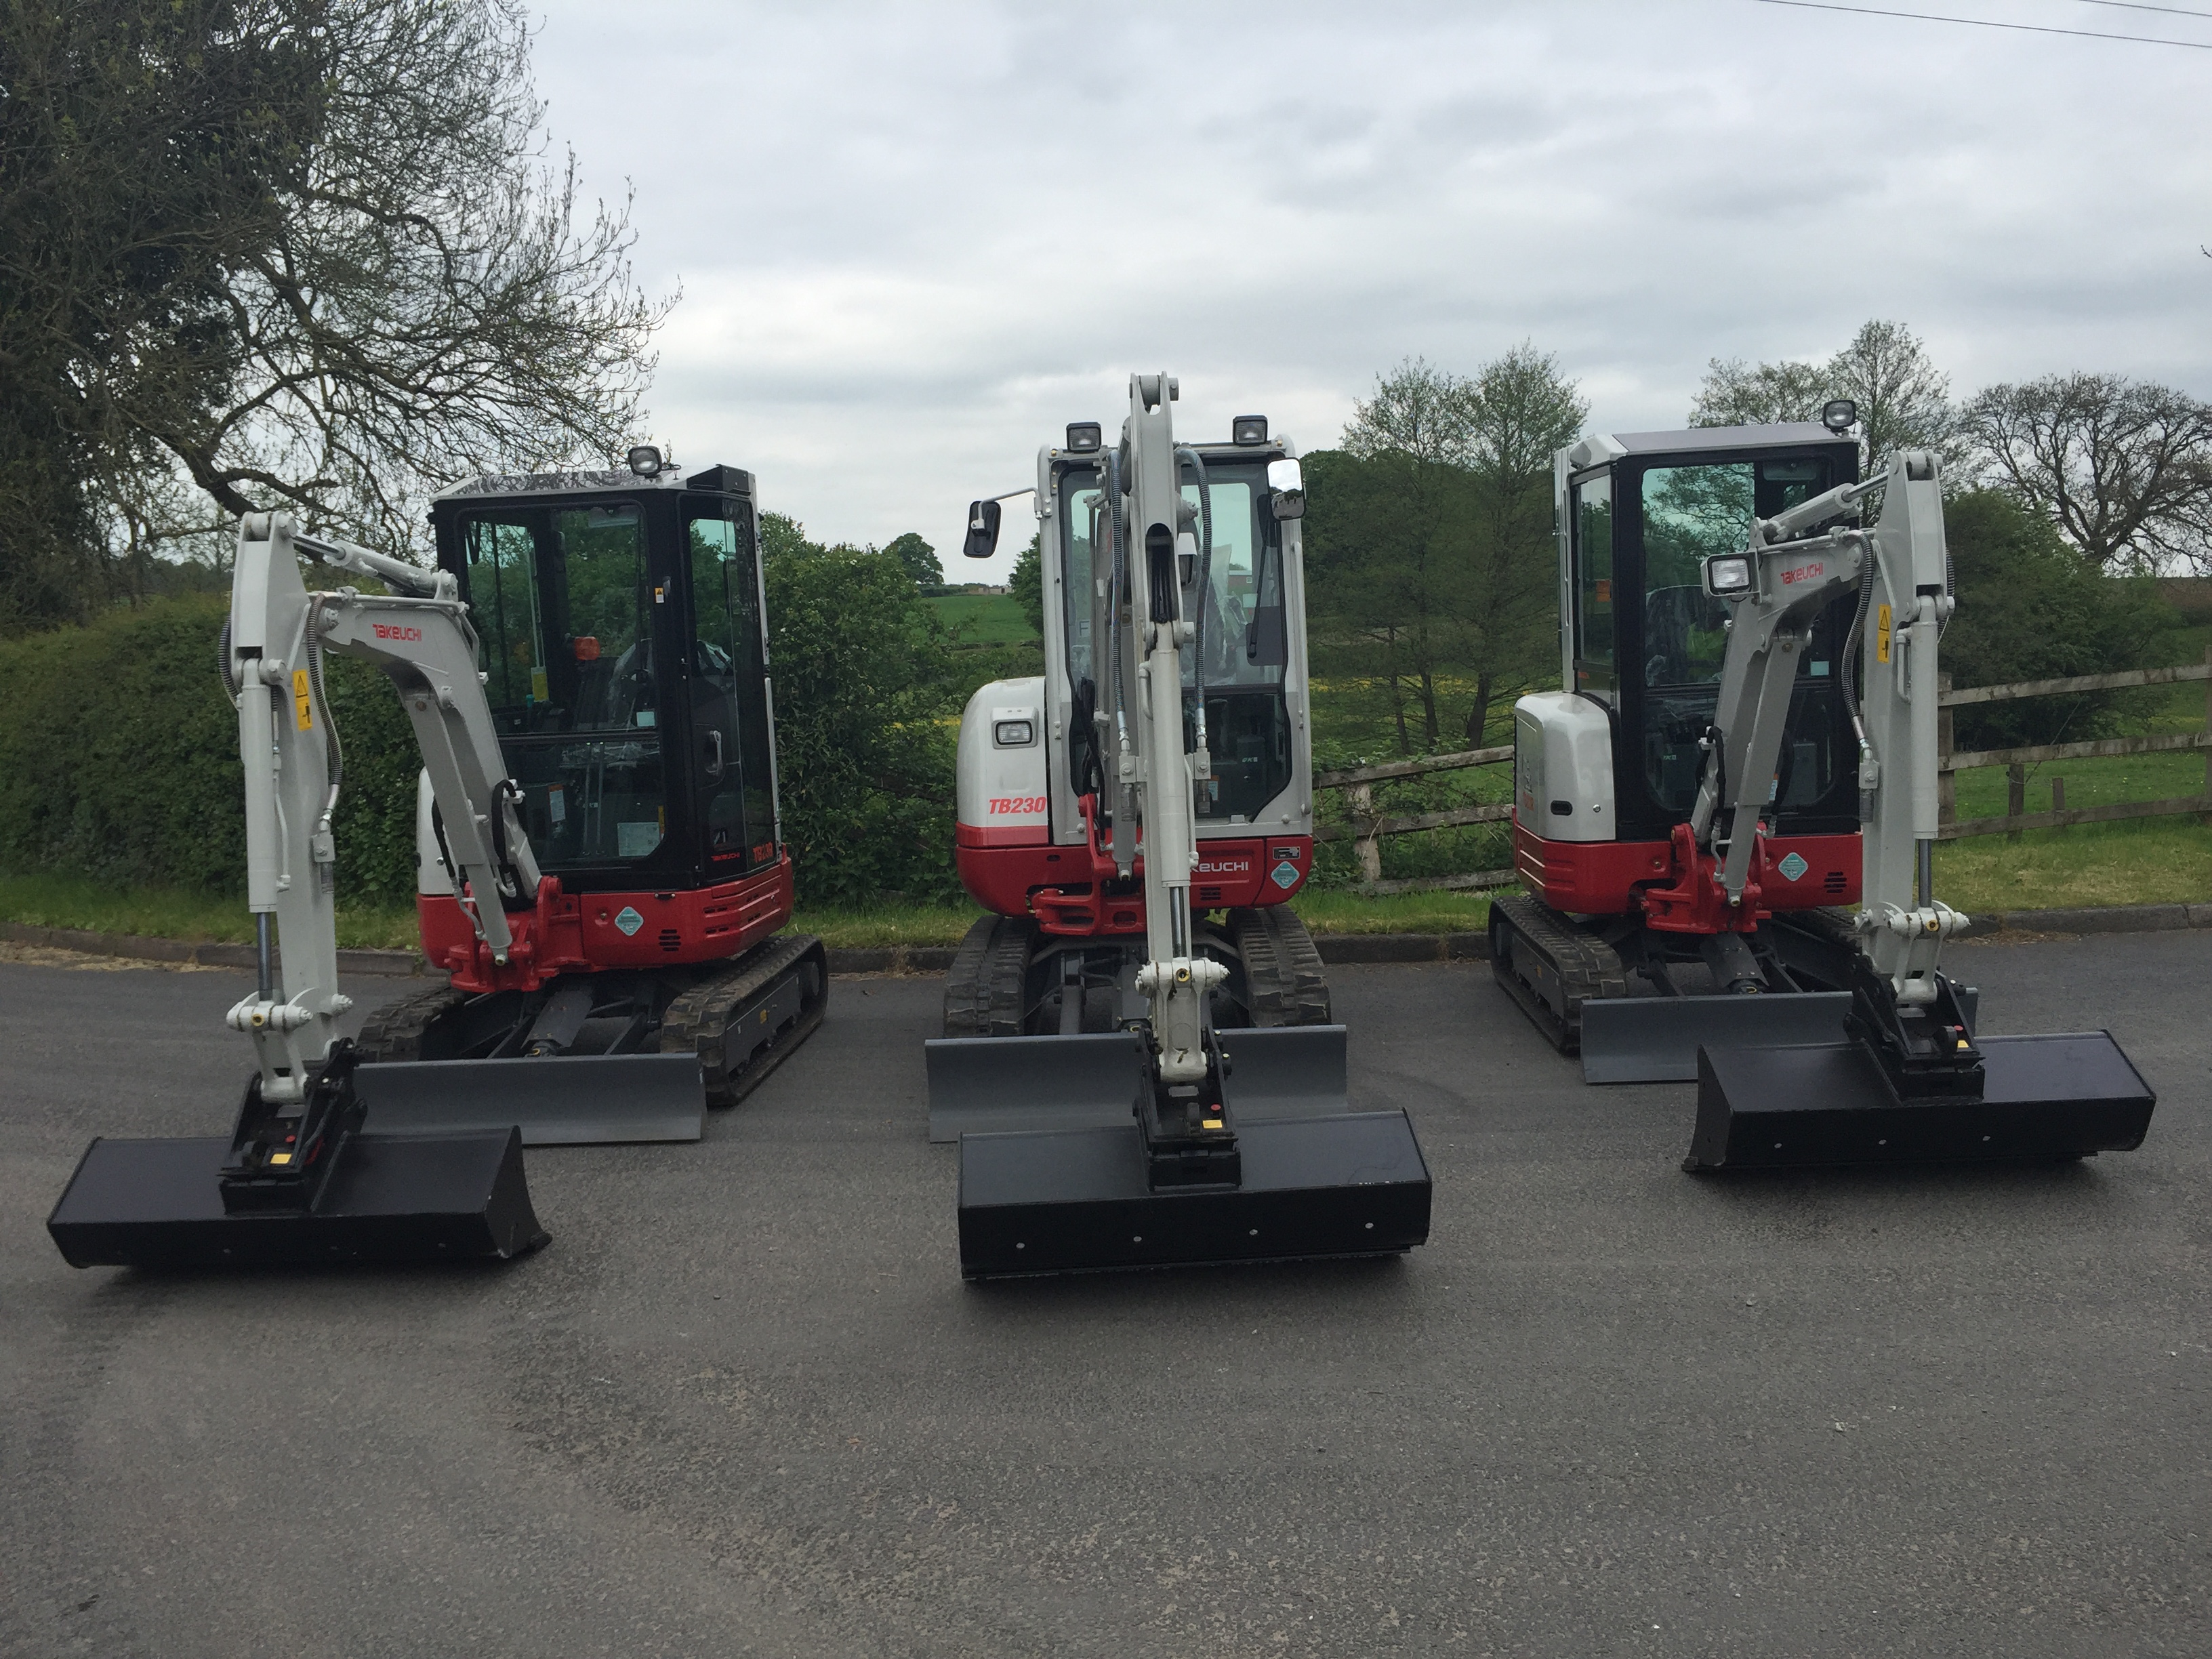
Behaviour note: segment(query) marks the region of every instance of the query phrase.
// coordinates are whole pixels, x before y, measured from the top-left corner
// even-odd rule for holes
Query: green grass
[[[1034,643],[1039,637],[1029,624],[1018,601],[1011,594],[959,593],[930,597],[926,602],[935,607],[939,619],[960,645],[1009,645]]]
[[[88,878],[45,873],[0,876],[0,918],[25,924],[192,941],[248,942],[255,937],[254,920],[240,896],[158,887],[118,887]],[[349,906],[342,901],[336,918],[339,945],[347,948],[414,948],[419,941],[413,907]]]
[[[1486,894],[1447,891],[1405,894],[1369,898],[1343,890],[1308,889],[1291,901],[1291,906],[1313,933],[1431,933],[1480,932],[1486,925],[1490,901]]]
[[[2203,817],[2189,815],[2024,832],[2017,842],[2000,834],[1941,843],[1936,850],[1936,891],[1943,901],[1971,915],[2021,909],[2203,902],[2212,898],[2212,827]]]
[[[791,925],[793,931],[820,936],[830,947],[842,949],[878,948],[896,945],[922,947],[957,945],[974,921],[983,913],[979,907],[970,903],[956,906],[885,906],[863,913],[823,909],[799,911]]]

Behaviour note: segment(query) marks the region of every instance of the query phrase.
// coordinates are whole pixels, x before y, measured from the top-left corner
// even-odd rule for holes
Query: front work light
[[[1750,556],[1747,553],[1710,556],[1704,564],[1704,589],[1709,596],[1724,599],[1741,599],[1748,595],[1753,587],[1753,573]]]
[[[632,447],[628,451],[627,460],[629,470],[641,477],[653,477],[662,470],[664,463],[662,453],[655,446],[641,445]]]
[[[1069,452],[1081,453],[1096,452],[1102,447],[1103,436],[1102,425],[1097,422],[1072,422],[1066,428],[1066,447]]]
[[[1268,434],[1268,422],[1263,416],[1238,416],[1232,420],[1232,442],[1240,447],[1261,445],[1267,442]]]
[[[1840,435],[1848,431],[1858,420],[1855,402],[1848,398],[1838,398],[1828,402],[1823,406],[1820,416],[1821,423],[1832,432]]]

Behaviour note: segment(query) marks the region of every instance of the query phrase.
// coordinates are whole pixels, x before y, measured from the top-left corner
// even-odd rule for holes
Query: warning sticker
[[[634,907],[626,906],[614,919],[614,925],[627,936],[633,936],[643,927],[644,918]]]
[[[1806,860],[1794,850],[1780,860],[1778,867],[1781,874],[1788,880],[1794,882],[1801,878],[1807,872],[1809,867]]]
[[[1295,886],[1299,880],[1300,872],[1297,865],[1289,860],[1284,860],[1276,866],[1270,873],[1272,880],[1279,887],[1286,890]]]
[[[1887,663],[1891,660],[1892,609],[1887,604],[1877,607],[1876,652],[1878,662]]]
[[[311,730],[313,726],[312,704],[309,675],[306,670],[295,670],[293,673],[293,687],[297,726],[301,731]]]

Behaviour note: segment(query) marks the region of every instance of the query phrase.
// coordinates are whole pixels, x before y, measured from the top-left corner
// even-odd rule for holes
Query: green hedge
[[[164,599],[109,615],[92,625],[0,641],[0,869],[54,872],[120,885],[154,884],[234,894],[243,886],[242,788],[234,714],[220,683],[216,653],[227,599],[205,594]],[[887,555],[801,544],[767,561],[782,807],[803,903],[864,907],[890,896],[925,903],[958,896],[952,859],[954,719],[973,683],[1007,672],[1034,672],[1034,649],[952,653],[908,573]],[[408,904],[414,891],[414,805],[419,759],[409,723],[387,680],[367,664],[328,657],[325,688],[345,750],[345,781],[335,823],[340,890],[349,899]]]
[[[49,869],[120,884],[157,884],[232,892],[240,887],[244,864],[242,790],[234,711],[220,683],[216,646],[227,603],[218,596],[187,596],[113,613],[91,625],[0,642],[0,692],[9,708],[0,738],[0,864],[13,870]],[[380,672],[352,660],[329,659],[325,686],[346,751],[346,781],[335,823],[341,886],[349,895],[405,902],[414,891],[413,831],[416,761],[413,739],[396,696]]]

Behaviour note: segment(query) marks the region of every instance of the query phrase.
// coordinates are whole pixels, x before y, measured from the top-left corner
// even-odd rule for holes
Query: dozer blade
[[[931,1141],[948,1144],[972,1133],[1132,1127],[1132,1107],[1144,1080],[1143,1054],[1134,1033],[1080,1036],[936,1039],[926,1043]],[[1340,1025],[1236,1029],[1218,1033],[1240,1117],[1301,1119],[1346,1113],[1346,1030]]]
[[[1402,1253],[1426,1241],[1431,1213],[1431,1176],[1404,1111],[1261,1121],[1239,1117],[1237,1130],[1243,1178],[1235,1188],[1150,1190],[1136,1125],[1031,1133],[969,1133],[961,1136],[958,1221],[963,1277],[969,1279]]]
[[[1695,1080],[1700,1048],[1784,1046],[1839,1041],[1851,999],[1848,992],[1789,993],[1592,998],[1581,1004],[1580,1049],[1585,1083],[1600,1084]]]
[[[1857,1042],[1839,1042],[1803,1046],[1707,1049],[1699,1054],[1698,1121],[1685,1169],[1693,1171],[1985,1160],[2060,1160],[2139,1147],[2146,1135],[2156,1097],[2108,1032],[1976,1038],[1984,1060],[1983,1097],[1899,1098],[1875,1055]]]
[[[529,1200],[519,1133],[510,1125],[495,1133],[448,1135],[356,1134],[347,1139],[319,1200],[305,1211],[226,1212],[217,1176],[233,1146],[228,1137],[100,1139],[92,1142],[48,1220],[49,1233],[71,1265],[155,1268],[451,1261],[512,1257],[546,1242]]]
[[[484,1060],[406,1061],[362,1065],[354,1073],[355,1091],[367,1109],[367,1124],[377,1133],[483,1131],[519,1125],[524,1146],[696,1141],[702,1136],[705,1108],[701,1069],[696,1054],[676,1053]]]

